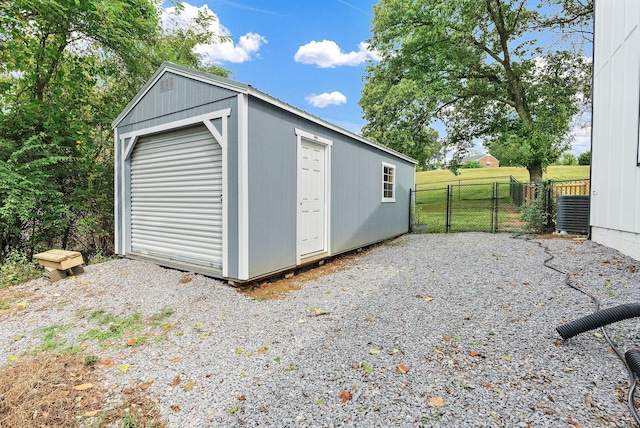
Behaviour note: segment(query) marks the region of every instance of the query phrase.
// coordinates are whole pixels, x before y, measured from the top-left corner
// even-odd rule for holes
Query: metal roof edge
[[[311,114],[305,111],[284,102],[249,85],[249,95],[253,96],[273,105],[311,121],[339,133],[359,141],[365,144],[400,158],[414,164],[418,164],[418,161],[410,157],[381,144],[368,139]]]
[[[250,85],[178,65],[168,61],[165,61],[147,82],[138,92],[125,108],[112,123],[113,130],[139,102],[150,89],[167,71],[203,82],[217,85],[241,93],[245,93],[262,100],[270,104],[351,138],[414,164],[418,164],[418,161],[379,143],[373,141],[338,126],[282,101],[255,88]]]

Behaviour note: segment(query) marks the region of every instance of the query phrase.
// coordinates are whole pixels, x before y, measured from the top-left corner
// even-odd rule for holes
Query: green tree
[[[590,151],[586,151],[586,152],[581,153],[578,158],[578,164],[581,165],[590,165],[591,157],[591,153]]]
[[[535,36],[538,31],[560,30],[576,23],[588,26],[593,5],[590,0],[583,4],[578,0],[546,0],[550,14],[545,14],[526,0],[382,0],[375,6],[370,45],[380,53],[382,61],[368,65],[360,106],[368,123],[362,132],[384,143],[400,140],[409,145],[421,140],[419,133],[437,120],[445,124],[447,135],[446,140],[435,145],[434,152],[442,150],[442,144],[458,151],[453,161],[462,157],[478,138],[485,139],[485,146],[504,164],[524,166],[529,170],[531,181],[540,181],[544,168],[557,160],[570,144],[571,120],[580,110],[589,92],[589,63],[578,48],[570,50],[542,49]]]
[[[578,162],[576,158],[573,154],[569,153],[565,153],[560,160],[560,164],[564,166],[573,166],[578,164]]]
[[[37,250],[56,246],[108,251],[112,248],[113,220],[113,141],[110,123],[163,60],[168,59],[190,66],[211,69],[192,49],[196,44],[218,39],[207,28],[207,20],[215,17],[205,15],[189,28],[162,29],[159,12],[153,0],[0,0],[0,261],[13,249],[31,254]]]

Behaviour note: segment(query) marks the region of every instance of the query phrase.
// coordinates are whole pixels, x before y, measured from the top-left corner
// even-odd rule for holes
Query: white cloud
[[[347,53],[342,52],[339,46],[334,41],[324,40],[320,42],[312,41],[305,45],[299,47],[294,56],[295,61],[305,64],[314,64],[321,68],[332,68],[343,65],[356,66],[363,63],[368,59],[378,61],[382,58],[378,52],[369,49],[369,45],[364,42],[359,43],[357,52],[354,51]]]
[[[252,59],[252,56],[259,56],[258,52],[261,46],[268,43],[267,39],[257,33],[249,32],[237,39],[235,43],[231,36],[231,32],[221,24],[214,12],[210,10],[206,4],[199,8],[183,1],[181,5],[182,11],[179,16],[175,16],[175,7],[170,7],[162,12],[162,21],[165,29],[170,30],[175,27],[182,28],[187,28],[192,26],[199,12],[214,17],[209,27],[212,32],[221,36],[229,37],[229,40],[223,42],[211,44],[200,44],[195,47],[195,51],[204,56],[204,59],[214,64],[219,64],[225,62],[241,63]]]
[[[322,108],[326,107],[330,105],[335,105],[346,104],[347,100],[346,96],[341,93],[337,91],[334,91],[330,93],[323,93],[318,95],[314,94],[311,94],[305,97],[305,100],[310,104],[315,107]]]

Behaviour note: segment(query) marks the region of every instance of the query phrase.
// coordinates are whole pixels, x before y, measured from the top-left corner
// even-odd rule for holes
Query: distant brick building
[[[464,165],[469,162],[475,161],[479,162],[482,167],[491,168],[499,168],[499,160],[490,154],[486,154],[476,155],[465,158],[461,160],[461,165]]]

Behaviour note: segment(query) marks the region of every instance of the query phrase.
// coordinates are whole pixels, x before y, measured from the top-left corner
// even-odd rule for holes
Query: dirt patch
[[[49,353],[44,353],[32,357],[28,357],[12,362],[0,369],[0,425],[8,427],[22,427],[33,426],[62,427],[77,426],[79,418],[92,420],[94,426],[104,427],[119,421],[125,426],[165,427],[165,423],[159,422],[159,412],[155,403],[145,394],[143,386],[133,385],[123,389],[116,407],[107,408],[107,403],[113,402],[113,398],[101,383],[99,364],[95,366],[86,363],[85,357],[77,355],[61,355]]]
[[[281,276],[270,280],[239,287],[238,291],[256,300],[260,300],[279,299],[284,298],[291,292],[301,289],[304,283],[309,281],[316,280],[326,275],[349,269],[357,258],[362,256],[366,250],[358,252],[354,252],[337,256],[325,262],[321,265],[315,264],[299,269],[294,272],[294,276],[287,278]]]

